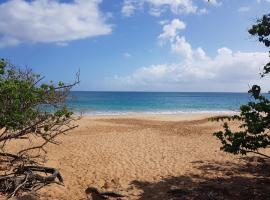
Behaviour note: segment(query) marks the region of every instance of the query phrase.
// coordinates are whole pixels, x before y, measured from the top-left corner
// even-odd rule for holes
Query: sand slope
[[[46,165],[59,168],[65,180],[65,187],[53,185],[41,191],[41,199],[85,199],[84,190],[89,186],[108,191],[115,191],[128,196],[124,199],[205,199],[229,194],[219,194],[219,185],[225,183],[229,184],[230,180],[225,178],[241,175],[246,178],[250,176],[250,171],[237,170],[246,165],[247,160],[219,151],[220,144],[211,134],[220,128],[220,124],[208,121],[203,114],[193,116],[160,116],[100,117],[85,117],[79,121],[80,127],[66,136],[61,137],[62,144],[58,146],[52,145],[48,146],[48,161]],[[217,189],[209,186],[211,181]],[[254,166],[258,166],[257,160]],[[195,187],[194,191],[190,190]]]

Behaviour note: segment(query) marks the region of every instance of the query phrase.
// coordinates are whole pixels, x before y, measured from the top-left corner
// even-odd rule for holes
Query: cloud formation
[[[168,39],[173,38],[178,34],[179,30],[182,30],[186,28],[186,24],[182,21],[178,19],[174,19],[169,23],[165,24],[163,27],[163,32],[159,35],[159,39],[164,40]]]
[[[133,0],[125,0],[123,4],[122,9],[121,11],[124,16],[129,17],[134,13],[136,9],[136,4],[135,6],[136,2]]]
[[[149,7],[149,14],[156,17],[167,11],[169,11],[173,13],[178,15],[181,14],[200,14],[205,13],[207,12],[205,8],[199,8],[194,2],[194,0],[124,0],[122,8],[122,14],[125,16],[132,16],[137,9],[141,9],[145,4],[148,9]],[[217,0],[213,0],[209,3],[212,5],[220,5],[220,4]],[[205,1],[208,3],[210,2]]]
[[[101,0],[75,0],[68,3],[52,0],[35,0],[31,1],[21,0],[11,0],[0,4],[0,47],[17,45],[21,43],[57,43],[61,45],[66,44],[70,41],[102,35],[110,34],[112,30],[110,25],[106,24],[104,14],[100,11],[98,6]]]
[[[154,90],[158,91],[162,90],[166,91],[170,90],[175,91],[194,91],[194,87],[198,91],[247,91],[248,85],[258,81],[260,68],[265,64],[269,58],[267,53],[259,52],[244,52],[240,51],[234,52],[230,49],[225,47],[218,49],[216,55],[213,57],[208,56],[204,50],[200,47],[194,49],[190,43],[186,40],[184,36],[181,36],[177,30],[185,28],[184,22],[175,19],[168,23],[163,25],[163,31],[158,38],[169,43],[172,52],[183,59],[180,62],[172,63],[157,64],[139,68],[129,75],[125,76],[114,76],[114,82],[119,89],[132,90]]]
[[[120,88],[140,90],[160,90],[193,91],[195,87],[197,91],[245,91],[248,89],[248,85],[258,80],[259,76],[258,74],[260,67],[264,65],[268,58],[267,53],[255,52],[233,52],[229,49],[224,47],[217,50],[217,55],[212,58],[208,57],[200,47],[195,53],[194,51],[192,57],[186,57],[182,62],[165,64],[153,65],[146,67],[142,67],[138,69],[131,74],[126,76],[114,76],[114,83]]]

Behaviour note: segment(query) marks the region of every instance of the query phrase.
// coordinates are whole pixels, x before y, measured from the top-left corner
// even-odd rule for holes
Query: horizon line
[[[71,90],[71,92],[124,92],[122,93],[127,92],[131,92],[138,93],[142,92],[149,93],[249,93],[247,92],[236,92],[214,91],[208,91],[210,92],[206,91],[130,91],[126,90],[122,91],[115,90],[109,91],[111,90]],[[263,94],[267,93],[266,94],[269,92],[262,92]]]

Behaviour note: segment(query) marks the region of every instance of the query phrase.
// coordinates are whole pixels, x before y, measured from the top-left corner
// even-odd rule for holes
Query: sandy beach
[[[270,200],[270,0],[85,0],[0,0],[0,200],[224,200]]]
[[[40,192],[42,199],[77,200],[86,199],[85,188],[94,187],[101,191],[112,191],[125,195],[124,199],[154,199],[158,200],[167,199],[243,199],[248,196],[250,200],[250,190],[244,188],[252,184],[254,190],[251,194],[257,195],[256,182],[260,175],[258,169],[265,165],[265,161],[254,157],[243,157],[230,155],[220,151],[220,142],[211,134],[215,131],[220,129],[221,124],[207,120],[208,115],[193,115],[155,115],[111,116],[84,117],[78,121],[79,127],[68,134],[58,139],[62,141],[61,145],[51,145],[47,146],[48,154],[48,161],[45,165],[58,168],[64,177],[64,186],[54,185],[47,187]],[[266,194],[260,190],[260,195]]]

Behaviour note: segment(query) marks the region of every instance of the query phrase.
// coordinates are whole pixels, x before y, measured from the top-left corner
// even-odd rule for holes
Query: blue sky
[[[76,71],[81,70],[81,83],[74,90],[131,91],[230,91],[232,92],[247,91],[249,86],[254,83],[269,84],[270,80],[260,80],[258,74],[261,67],[268,59],[267,50],[247,33],[248,28],[254,23],[256,19],[269,12],[270,8],[270,0],[213,0],[209,2],[202,0],[67,0],[35,0],[31,1],[21,0],[0,0],[0,56],[22,67],[27,66],[32,68],[37,72],[46,76],[47,80],[62,80],[70,83],[74,78]]]

